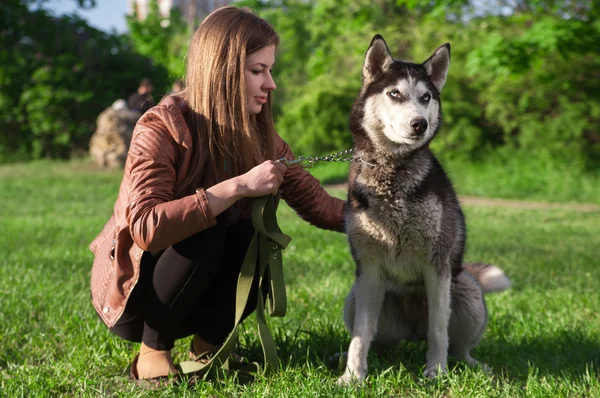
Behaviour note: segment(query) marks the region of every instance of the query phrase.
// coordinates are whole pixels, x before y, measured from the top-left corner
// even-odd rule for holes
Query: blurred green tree
[[[376,1],[326,0],[253,0],[240,3],[249,6],[272,23],[282,38],[275,73],[279,89],[275,92],[277,129],[298,154],[315,154],[338,150],[352,145],[347,126],[351,107],[360,87],[363,56],[373,34],[383,34],[395,58],[422,62],[441,44],[449,41],[452,46],[452,65],[444,96],[444,127],[433,147],[442,156],[475,160],[484,159],[492,153],[518,151],[557,162],[569,162],[572,168],[595,171],[600,165],[600,102],[599,55],[600,31],[599,4],[592,1],[521,0],[512,2],[501,1],[483,2],[464,0],[380,0]]]
[[[126,36],[114,35],[94,29],[81,19],[73,15],[54,17],[43,7],[47,1],[9,0],[0,4],[0,161],[21,160],[44,157],[66,158],[76,152],[85,150],[95,127],[96,118],[101,111],[119,98],[126,98],[128,94],[136,89],[141,77],[148,76],[158,83],[159,89],[166,90],[166,70],[153,64],[151,60],[135,52]],[[95,2],[88,0],[77,0],[81,6],[91,7]]]
[[[247,5],[272,23],[282,38],[274,73],[279,88],[274,92],[276,128],[298,154],[313,155],[340,150],[352,145],[348,127],[349,112],[360,88],[363,56],[374,33],[383,34],[395,58],[419,62],[425,60],[440,43],[451,42],[452,64],[444,94],[444,127],[432,145],[440,156],[480,161],[498,153],[520,153],[581,170],[597,170],[600,166],[600,4],[590,0],[527,0],[482,2],[471,0],[246,0],[236,4]],[[176,9],[167,18],[160,16],[155,0],[146,21],[129,18],[130,38],[109,35],[93,30],[75,17],[54,18],[30,6],[46,0],[7,0],[0,5],[0,160],[11,154],[25,152],[40,156],[62,156],[76,146],[84,146],[97,110],[133,90],[142,75],[151,77],[160,85],[183,75],[189,29]],[[94,0],[74,0],[86,7],[93,6]],[[153,65],[137,53],[154,59]]]
[[[423,39],[415,41],[415,53],[423,57],[437,43],[449,40],[452,44],[452,64],[448,85],[444,90],[444,111],[446,126],[440,138],[433,143],[434,148],[445,155],[480,159],[490,154],[490,149],[508,153],[517,151],[553,164],[567,164],[575,170],[585,171],[597,170],[600,165],[600,46],[600,4],[592,1],[525,0],[512,2],[499,1],[485,3],[449,0],[430,7],[413,29],[420,32]],[[410,10],[421,14],[423,2],[397,0],[402,4],[410,4]]]
[[[190,34],[188,26],[182,16],[180,9],[176,7],[172,8],[168,16],[161,15],[158,5],[157,0],[150,0],[149,5],[149,11],[145,19],[139,20],[135,8],[134,14],[126,17],[129,30],[129,36],[133,46],[139,53],[152,59],[159,65],[167,69],[171,80],[183,78],[185,67],[185,56],[187,52],[189,38]]]

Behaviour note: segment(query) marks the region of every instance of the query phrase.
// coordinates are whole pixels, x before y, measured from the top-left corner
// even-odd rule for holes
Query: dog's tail
[[[511,287],[511,281],[499,267],[493,265],[481,263],[469,263],[464,265],[464,269],[472,275],[473,275],[480,285],[484,293],[505,291]]]

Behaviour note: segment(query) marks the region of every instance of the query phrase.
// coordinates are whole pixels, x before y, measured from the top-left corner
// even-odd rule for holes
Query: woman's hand
[[[212,212],[215,217],[220,214],[240,199],[244,197],[258,197],[270,194],[276,195],[277,194],[287,168],[283,163],[270,160],[256,166],[246,173],[215,185],[205,190],[209,203]]]
[[[256,166],[246,173],[238,177],[238,180],[240,192],[243,197],[258,197],[270,194],[275,195],[278,193],[280,186],[284,179],[284,175],[287,169],[286,165],[277,161],[268,160],[259,165]]]

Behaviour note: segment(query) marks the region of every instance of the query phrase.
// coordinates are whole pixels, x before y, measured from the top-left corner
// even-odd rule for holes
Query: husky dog
[[[367,355],[371,343],[395,343],[404,340],[427,340],[425,376],[432,378],[446,371],[448,352],[471,365],[478,365],[469,353],[478,343],[486,327],[487,315],[483,292],[505,290],[511,283],[499,268],[483,264],[462,265],[466,234],[464,217],[451,182],[428,147],[441,125],[441,108],[440,93],[445,83],[450,61],[450,44],[441,45],[422,65],[393,60],[383,38],[379,34],[373,38],[365,57],[362,88],[352,110],[350,124],[359,160],[350,166],[346,226],[351,252],[357,266],[356,280],[346,300],[344,314],[345,323],[352,336],[345,374],[338,380],[342,384],[363,381],[367,373]]]

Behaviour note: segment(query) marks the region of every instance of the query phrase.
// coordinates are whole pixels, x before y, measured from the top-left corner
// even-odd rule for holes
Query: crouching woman
[[[225,6],[208,16],[192,38],[187,56],[186,85],[184,91],[167,97],[143,115],[134,131],[113,215],[90,247],[95,256],[91,276],[92,302],[101,319],[114,334],[128,341],[141,342],[140,351],[132,362],[131,375],[134,379],[158,380],[178,373],[170,353],[176,340],[192,335],[191,354],[217,351],[234,326],[236,282],[241,265],[254,230],[250,217],[252,197],[279,194],[303,219],[320,228],[343,231],[343,202],[327,194],[316,179],[296,165],[287,167],[275,159],[294,157],[290,149],[274,130],[271,109],[271,93],[276,87],[271,72],[279,39],[272,26],[246,9]],[[254,286],[244,316],[255,310],[258,287]]]

